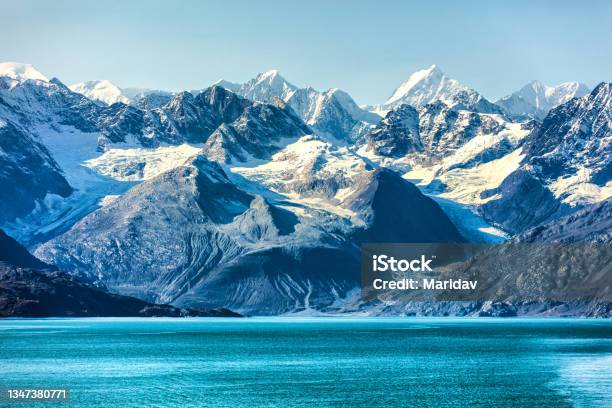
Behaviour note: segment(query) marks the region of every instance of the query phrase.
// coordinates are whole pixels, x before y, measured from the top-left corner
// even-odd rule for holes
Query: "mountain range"
[[[611,84],[601,83],[591,91],[579,84],[565,84],[552,88],[533,84],[495,103],[447,76],[436,66],[412,74],[382,105],[361,108],[346,92],[335,88],[325,91],[296,87],[272,69],[242,84],[221,80],[205,89],[179,92],[119,88],[107,81],[90,81],[68,87],[56,78],[49,79],[29,64],[5,63],[0,65],[0,181],[3,186],[0,208],[0,227],[34,252],[38,258],[83,281],[147,302],[202,309],[227,308],[245,314],[322,313],[357,311],[361,313],[454,313],[458,306],[411,305],[407,308],[385,309],[359,304],[359,246],[367,242],[403,242],[502,243],[545,225],[548,230],[565,230],[571,236],[593,241],[588,209],[607,202],[612,190],[610,163]],[[473,304],[468,313],[478,314],[491,304]]]

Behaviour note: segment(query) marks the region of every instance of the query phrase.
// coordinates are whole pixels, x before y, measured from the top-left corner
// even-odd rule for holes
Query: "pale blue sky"
[[[108,79],[120,86],[149,87],[173,90],[202,88],[221,78],[242,82],[269,68],[279,69],[284,77],[295,84],[323,89],[337,87],[346,90],[360,103],[381,103],[411,72],[435,63],[446,73],[494,99],[510,92],[532,79],[539,79],[548,85],[576,79],[592,86],[602,80],[612,81],[612,1],[499,1],[491,0],[471,1],[325,0],[291,1],[269,0],[247,1],[36,1],[0,1],[0,61],[30,62],[48,77],[56,76],[67,84],[90,79]]]

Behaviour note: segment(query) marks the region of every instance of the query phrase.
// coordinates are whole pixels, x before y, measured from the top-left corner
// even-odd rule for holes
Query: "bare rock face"
[[[390,157],[401,157],[411,152],[422,151],[423,147],[420,138],[418,123],[418,112],[411,105],[401,105],[400,107],[388,113],[384,119],[370,132],[365,137],[366,142],[369,149],[380,155]]]
[[[503,119],[474,111],[466,110],[459,110],[439,100],[416,108],[406,104],[402,104],[387,113],[384,119],[357,142],[365,145],[376,154],[384,157],[397,158],[411,154],[414,159],[421,161],[432,161],[449,155],[478,135],[496,135],[505,128]],[[504,150],[496,149],[498,155]],[[420,157],[413,153],[421,153]]]
[[[258,103],[245,99],[221,86],[213,86],[195,95],[189,92],[179,93],[163,106],[152,108],[146,106],[142,108],[130,105],[114,104],[105,109],[98,122],[101,130],[100,146],[105,147],[126,141],[128,137],[136,139],[141,145],[152,147],[161,144],[204,143],[204,149],[213,159],[225,162],[244,161],[249,157],[264,158],[278,150],[282,145],[284,139],[294,138],[310,133],[310,129],[288,107],[279,107],[272,104]]]
[[[298,217],[293,213],[287,210],[271,205],[262,196],[258,196],[253,199],[250,205],[249,209],[235,218],[233,222],[237,226],[239,231],[243,238],[253,242],[262,241],[270,241],[284,235],[288,235],[295,232],[295,228],[299,221]]]
[[[477,276],[484,292],[480,293],[481,298],[493,300],[484,305],[480,315],[497,316],[515,314],[536,314],[564,316],[581,315],[609,317],[612,309],[612,248],[610,244],[612,236],[612,199],[602,202],[526,231],[504,244],[492,247],[479,254],[467,265],[472,276]]]
[[[26,248],[13,239],[0,229],[0,261],[3,265],[24,268],[55,271],[58,268],[53,265],[48,264],[35,257],[28,252]]]

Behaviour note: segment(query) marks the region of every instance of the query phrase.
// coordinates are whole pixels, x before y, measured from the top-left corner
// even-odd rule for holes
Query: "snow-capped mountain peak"
[[[385,103],[385,105],[389,105],[396,106],[403,103],[407,103],[416,106],[421,106],[436,100],[443,100],[447,99],[453,94],[460,90],[468,89],[455,80],[448,78],[444,74],[435,64],[428,68],[414,72],[410,77],[397,88]]]
[[[588,86],[579,82],[565,82],[553,87],[545,87],[545,94],[549,101],[557,106],[561,104],[566,102],[575,97],[580,97],[587,94],[591,91]]]
[[[459,110],[466,110],[483,113],[502,113],[501,109],[474,90],[462,84],[456,80],[448,77],[435,65],[429,66],[429,68],[417,71],[413,74],[395,90],[391,96],[383,105],[381,110],[389,110],[404,104],[408,104],[418,108],[439,101],[443,102],[450,107]]]
[[[19,81],[23,81],[28,79],[37,80],[48,82],[50,80],[30,64],[21,63],[15,62],[5,62],[0,64],[0,76],[8,77]]]
[[[257,100],[267,102],[272,101],[276,97],[286,101],[295,91],[297,87],[289,82],[280,75],[279,71],[275,69],[272,69],[259,74],[254,78],[243,84],[240,88],[239,93],[245,97],[252,100]]]
[[[111,82],[107,80],[93,80],[74,84],[68,87],[74,92],[79,93],[93,100],[99,101],[109,105],[118,102],[129,103],[129,98],[124,95],[122,90]]]
[[[581,97],[591,92],[588,86],[579,82],[567,82],[554,86],[546,86],[539,81],[535,80],[530,82],[517,91],[507,96],[500,99],[496,103],[507,111],[511,115],[516,117],[527,116],[543,119],[550,110],[566,102],[575,97]]]
[[[437,83],[439,84],[445,77],[441,70],[434,64],[428,68],[417,71],[408,77],[408,79],[401,84],[393,93],[389,99],[384,103],[387,105],[395,104],[401,100],[414,93],[420,88],[422,88],[426,85],[433,85]],[[451,80],[453,81],[458,84],[457,81]]]

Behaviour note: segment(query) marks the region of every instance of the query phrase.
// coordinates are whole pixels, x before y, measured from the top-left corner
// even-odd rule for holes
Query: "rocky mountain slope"
[[[612,236],[612,199],[607,200],[522,233],[510,242],[483,252],[470,262],[470,275],[479,277],[486,288],[479,296],[497,300],[499,311],[516,314],[579,315],[597,317],[612,317],[612,248],[609,243]]]
[[[160,108],[145,111],[130,105],[112,105],[106,109],[104,118],[99,121],[101,132],[100,143],[103,147],[118,143],[125,143],[135,139],[140,145],[151,147],[162,144],[203,143],[210,152],[225,161],[244,161],[250,156],[261,159],[279,148],[276,144],[284,138],[294,138],[310,133],[310,129],[301,122],[292,111],[281,105],[266,104],[249,101],[219,86],[213,86],[195,96],[189,92],[182,92]]]
[[[460,147],[479,135],[496,136],[509,128],[510,123],[499,115],[483,114],[465,110],[455,110],[441,100],[415,109],[411,105],[402,104],[388,112],[384,119],[357,143],[367,145],[367,150],[379,156],[399,158],[414,153],[421,153],[421,161],[425,161],[449,156]]]
[[[19,81],[6,77],[0,77],[0,113],[3,118],[19,123],[32,132],[36,132],[35,127],[43,125],[47,127],[71,126],[82,132],[99,132],[99,144],[102,149],[118,143],[134,143],[146,147],[157,146],[163,143],[178,144],[187,142],[196,143],[205,143],[210,135],[223,124],[232,127],[246,139],[253,138],[253,133],[264,132],[261,136],[263,142],[273,131],[275,138],[300,136],[311,131],[291,111],[279,105],[256,103],[240,97],[222,87],[214,86],[194,95],[189,92],[181,92],[161,107],[152,107],[144,103],[142,107],[117,103],[110,106],[102,106],[80,94],[72,91],[55,78],[48,82],[28,79]]]
[[[480,208],[485,216],[500,223],[507,231],[518,232],[585,205],[599,202],[609,197],[612,192],[611,175],[612,141],[612,86],[608,83],[601,83],[589,94],[583,97],[573,99],[550,111],[540,127],[534,130],[527,138],[523,147],[524,157],[516,170],[505,178],[498,188],[483,192],[484,197],[495,197]]]
[[[502,244],[456,247],[476,253],[461,263],[455,263],[442,279],[466,279],[478,282],[476,290],[463,293],[459,292],[441,291],[429,294],[429,300],[423,300],[424,295],[390,293],[381,300],[371,299],[367,307],[359,303],[352,304],[349,310],[388,315],[449,316],[542,316],[565,317],[572,316],[595,317],[612,317],[612,248],[610,244],[611,233],[612,199],[603,202],[529,230]]]
[[[58,271],[56,267],[45,263],[34,257],[22,246],[0,230],[0,317],[65,317],[110,316],[114,317],[143,316],[169,316],[173,317],[194,316],[216,316],[237,317],[238,315],[226,309],[212,309],[208,310],[182,309],[168,305],[153,304],[134,298],[109,293],[84,283],[69,274]]]
[[[588,243],[599,244],[597,243],[609,244],[612,240],[612,198],[609,198],[599,203],[588,206],[580,210],[549,223],[540,225],[520,234],[517,238],[518,241],[524,243],[533,243],[542,242],[558,244],[569,243]]]

